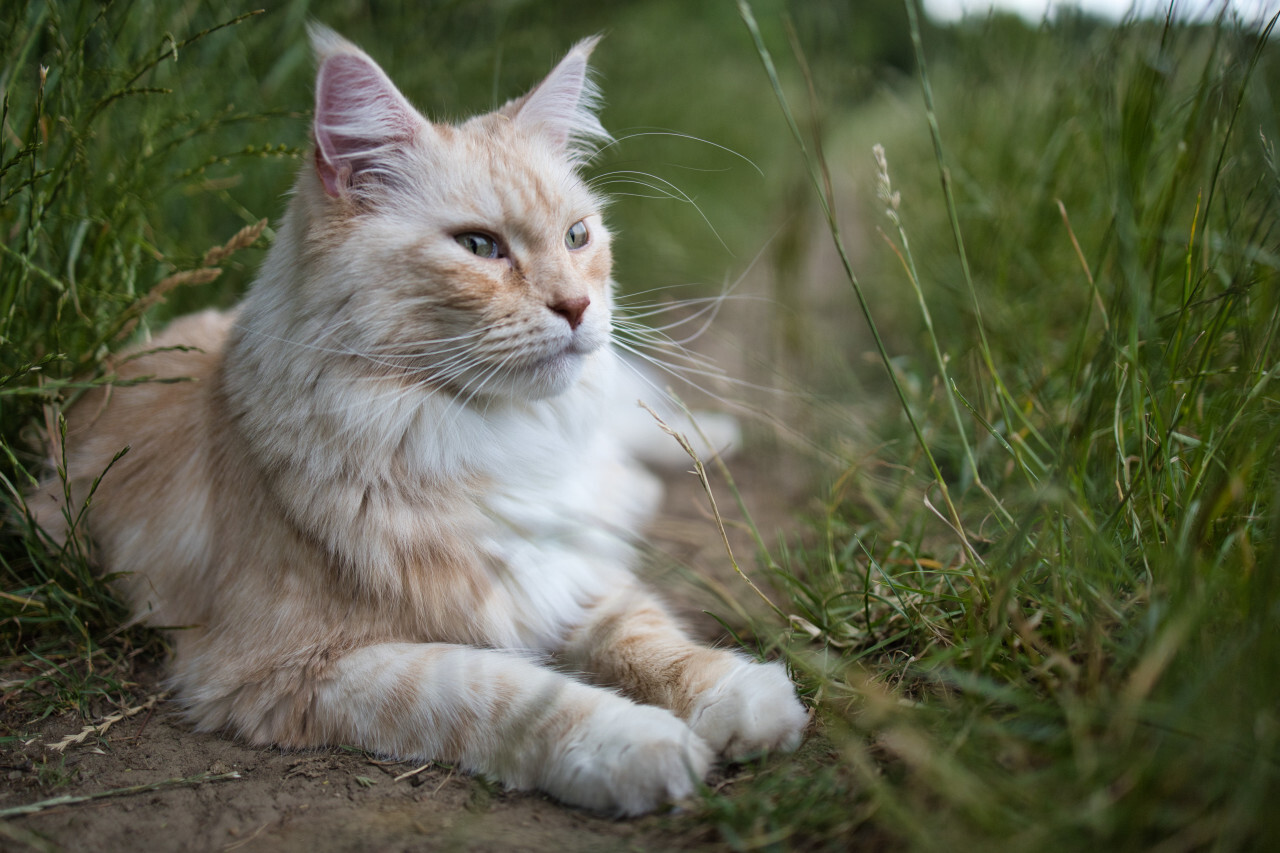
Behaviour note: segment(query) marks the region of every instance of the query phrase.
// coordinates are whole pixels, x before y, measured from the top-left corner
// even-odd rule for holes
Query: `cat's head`
[[[602,219],[603,202],[578,173],[596,145],[609,138],[595,115],[596,98],[587,63],[595,38],[578,43],[538,86],[497,110],[456,125],[431,122],[413,108],[388,77],[365,53],[327,29],[314,27],[311,34],[319,59],[314,126],[314,169],[305,170],[296,195],[304,213],[297,256],[300,268],[293,291],[325,317],[326,347],[358,353],[382,373],[399,373],[425,388],[445,388],[460,396],[538,398],[560,393],[574,383],[585,361],[607,344],[611,329],[609,236]]]

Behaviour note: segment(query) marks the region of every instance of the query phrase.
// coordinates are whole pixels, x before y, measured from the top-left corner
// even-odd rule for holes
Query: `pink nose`
[[[561,300],[548,306],[553,311],[566,319],[572,329],[576,329],[581,324],[585,311],[590,304],[590,299],[584,296]]]

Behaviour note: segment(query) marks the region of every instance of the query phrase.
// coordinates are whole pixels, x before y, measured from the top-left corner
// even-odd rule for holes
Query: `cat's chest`
[[[489,592],[482,611],[491,641],[503,646],[551,650],[584,618],[584,609],[627,580],[633,555],[632,534],[603,516],[609,496],[598,492],[596,506],[589,506],[581,499],[583,483],[566,484],[562,481],[553,488],[541,490],[514,490],[488,496],[484,502],[484,524],[472,544],[486,570]]]
[[[486,569],[491,592],[482,611],[494,638],[503,645],[550,649],[582,618],[582,609],[627,581],[635,553],[633,545],[659,496],[650,474],[634,464],[607,436],[597,435],[574,447],[567,457],[573,464],[532,464],[518,471],[508,467],[503,477],[492,479],[477,499],[479,523],[469,543]]]

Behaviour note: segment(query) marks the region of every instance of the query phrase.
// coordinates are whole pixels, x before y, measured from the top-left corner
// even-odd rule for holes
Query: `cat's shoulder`
[[[224,310],[209,309],[175,318],[147,344],[140,349],[152,349],[164,347],[173,347],[210,352],[222,349],[238,317],[238,309]]]
[[[119,372],[120,376],[143,375],[159,378],[193,377],[213,373],[220,362],[228,339],[239,315],[236,310],[215,310],[211,309],[178,317],[147,341],[137,344],[124,353]]]

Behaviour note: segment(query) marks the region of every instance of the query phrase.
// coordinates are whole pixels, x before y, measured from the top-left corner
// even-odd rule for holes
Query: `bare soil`
[[[567,808],[538,793],[511,792],[435,763],[424,768],[383,762],[360,751],[341,748],[304,753],[248,747],[228,735],[194,733],[163,700],[66,749],[61,756],[49,748],[88,723],[73,712],[33,723],[10,695],[0,697],[1,730],[20,736],[0,748],[0,810],[66,797],[80,797],[172,780],[158,788],[50,807],[0,821],[0,850],[151,851],[422,851],[429,850],[576,851],[725,849],[713,827],[698,819],[696,802],[660,815],[621,821]],[[692,628],[706,638],[717,639],[718,623],[701,613],[705,608],[732,619],[729,608],[689,578],[698,576],[724,586],[751,611],[763,606],[730,568],[719,531],[709,518],[705,493],[693,475],[667,474],[667,510],[653,527],[650,580],[686,615]],[[734,468],[754,518],[770,538],[791,519],[807,493],[794,467],[741,458]],[[739,523],[732,496],[718,488],[718,501],[730,524],[730,537],[742,568],[754,570],[753,544]],[[135,707],[161,691],[162,664],[152,662],[133,674]],[[718,768],[711,784],[732,785],[736,768]]]

